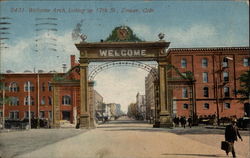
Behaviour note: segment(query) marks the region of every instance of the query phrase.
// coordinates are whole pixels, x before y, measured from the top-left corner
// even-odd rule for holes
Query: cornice
[[[250,47],[199,47],[201,48],[197,47],[199,48],[170,48],[169,47],[168,52],[175,51],[214,51],[229,50],[250,50]]]

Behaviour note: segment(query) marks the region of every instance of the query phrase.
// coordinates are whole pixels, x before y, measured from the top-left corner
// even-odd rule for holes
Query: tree
[[[250,70],[246,71],[245,73],[241,74],[240,78],[239,76],[240,83],[240,87],[242,87],[237,91],[237,95],[238,94],[241,96],[240,101],[243,102],[249,99],[250,99],[249,96],[250,98]]]

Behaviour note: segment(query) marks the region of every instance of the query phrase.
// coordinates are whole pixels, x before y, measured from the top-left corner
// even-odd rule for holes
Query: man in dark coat
[[[241,140],[242,141],[243,141],[242,136],[241,138],[240,134],[238,130],[238,127],[236,125],[237,120],[235,119],[234,119],[230,122],[232,122],[231,124],[226,126],[225,133],[225,140],[230,143],[233,157],[236,157],[236,155],[234,147],[234,141],[237,141],[237,135]],[[228,156],[229,151],[227,149],[226,153]]]

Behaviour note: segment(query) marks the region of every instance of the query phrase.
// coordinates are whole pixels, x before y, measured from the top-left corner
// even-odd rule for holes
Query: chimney
[[[70,56],[71,60],[71,68],[75,66],[75,55],[72,55]]]

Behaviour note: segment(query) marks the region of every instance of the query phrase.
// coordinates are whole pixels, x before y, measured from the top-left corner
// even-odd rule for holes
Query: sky
[[[228,47],[249,46],[249,4],[247,0],[223,1],[195,0],[191,1],[157,1],[153,0],[137,1],[44,1],[18,1],[1,1],[0,9],[1,25],[0,29],[1,43],[1,73],[6,72],[6,70],[11,70],[15,72],[22,72],[26,70],[36,71],[41,70],[47,71],[54,70],[61,72],[64,62],[69,68],[70,60],[70,55],[75,55],[78,59],[79,53],[74,44],[79,42],[80,38],[72,38],[72,32],[78,27],[79,31],[87,36],[86,42],[98,42],[102,39],[106,39],[115,27],[123,25],[129,26],[140,39],[147,41],[158,41],[157,35],[161,32],[165,34],[165,40],[171,42],[169,48],[219,47]],[[128,103],[135,102],[137,92],[144,94],[145,88],[144,80],[148,72],[138,68],[118,67],[99,72],[95,78],[95,89],[103,96],[106,103],[114,102],[121,104],[122,110],[126,111]],[[90,63],[90,71],[92,66],[100,63]],[[4,19],[1,17],[7,17],[11,19]],[[12,24],[1,24],[7,22]],[[4,35],[2,32],[9,33]]]

